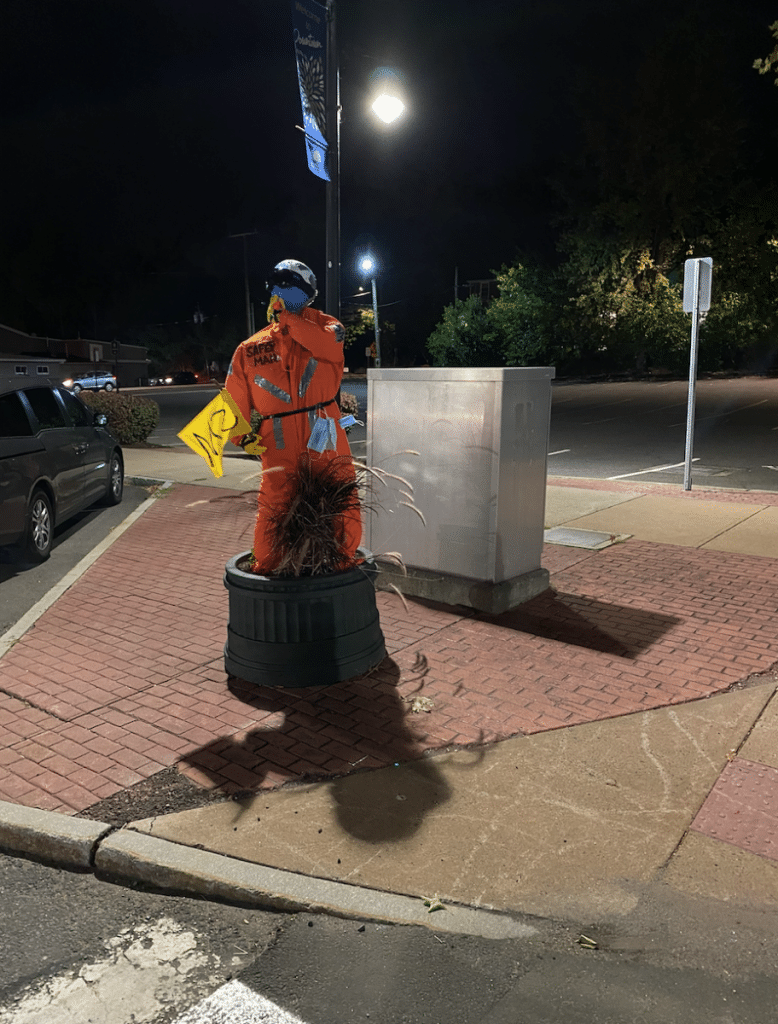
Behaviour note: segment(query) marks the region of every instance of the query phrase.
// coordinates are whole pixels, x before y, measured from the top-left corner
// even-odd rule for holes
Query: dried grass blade
[[[407,502],[401,502],[398,504],[409,508],[419,516],[426,528],[426,520],[423,514],[416,506],[411,503]]]

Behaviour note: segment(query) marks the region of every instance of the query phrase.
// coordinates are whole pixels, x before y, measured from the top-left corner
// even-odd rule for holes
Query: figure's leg
[[[284,466],[272,467],[263,462],[263,474],[257,500],[257,512],[254,535],[253,556],[251,571],[261,575],[270,574],[278,568],[281,556],[273,544],[270,523],[272,512],[289,501],[289,474]]]

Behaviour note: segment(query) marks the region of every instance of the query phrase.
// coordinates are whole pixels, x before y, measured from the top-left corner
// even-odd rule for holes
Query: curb
[[[0,848],[12,855],[29,857],[64,869],[86,871],[93,870],[94,855],[100,841],[112,831],[112,827],[106,823],[69,817],[55,812],[31,808],[0,801]]]
[[[53,811],[38,810],[0,801],[0,848],[9,855],[27,857],[61,869],[93,872],[98,879],[121,884],[133,884],[157,891],[275,911],[295,913],[320,913],[348,919],[379,921],[390,924],[422,926],[443,933],[463,934],[493,939],[528,938],[538,934],[539,929],[503,913],[448,904],[434,911],[426,906],[423,899],[359,887],[254,864],[133,831],[130,827],[116,830],[107,823],[70,817]]]

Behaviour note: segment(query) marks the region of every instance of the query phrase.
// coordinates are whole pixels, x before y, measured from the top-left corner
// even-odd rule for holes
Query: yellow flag
[[[177,435],[200,456],[204,458],[215,477],[223,477],[222,454],[225,444],[231,437],[251,432],[250,424],[246,422],[232,397],[225,388]]]

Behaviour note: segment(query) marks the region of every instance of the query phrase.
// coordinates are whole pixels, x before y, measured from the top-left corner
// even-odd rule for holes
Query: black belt
[[[293,415],[316,411],[336,402],[337,395],[332,399],[312,405],[292,410],[278,412],[273,414],[263,415],[258,416],[260,421],[270,420],[283,417],[287,417]]]

